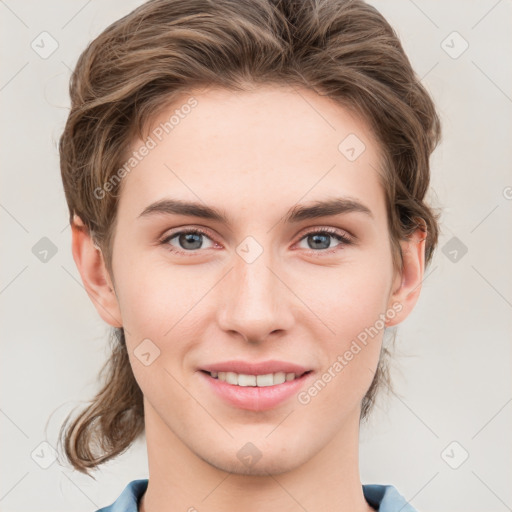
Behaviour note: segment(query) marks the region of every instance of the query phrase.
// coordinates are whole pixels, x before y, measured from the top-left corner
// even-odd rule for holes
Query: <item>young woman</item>
[[[139,435],[146,434],[150,479],[131,481],[116,502],[103,510],[112,512],[217,511],[410,511],[414,510],[392,485],[362,485],[358,470],[359,423],[368,417],[377,393],[388,379],[383,338],[386,328],[401,323],[414,308],[438,237],[437,217],[424,201],[429,183],[429,158],[440,137],[439,121],[433,102],[417,78],[393,29],[374,8],[359,0],[151,0],[107,28],[80,56],[70,84],[72,107],[60,143],[61,169],[73,234],[73,255],[86,290],[102,319],[113,327],[113,354],[105,367],[104,387],[79,417],[67,420],[61,431],[66,456],[76,469],[85,473],[124,452]]]

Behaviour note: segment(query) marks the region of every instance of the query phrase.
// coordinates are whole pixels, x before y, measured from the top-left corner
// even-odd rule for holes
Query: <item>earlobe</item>
[[[424,274],[425,256],[426,226],[422,220],[422,227],[418,227],[414,233],[405,241],[400,242],[402,253],[402,271],[393,284],[393,291],[389,302],[388,307],[396,306],[392,309],[397,310],[396,304],[400,304],[399,313],[391,319],[386,322],[386,326],[392,326],[401,323],[412,311],[418,300],[421,290],[421,286]]]
[[[110,325],[114,327],[122,327],[122,323],[119,305],[115,294],[113,285],[107,270],[101,250],[95,243],[90,235],[88,228],[84,225],[79,216],[75,215],[73,219],[72,228],[72,249],[73,257],[87,293],[97,310],[102,319]]]

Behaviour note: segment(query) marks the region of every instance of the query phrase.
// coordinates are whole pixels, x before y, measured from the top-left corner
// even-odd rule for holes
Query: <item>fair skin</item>
[[[124,327],[133,372],[144,395],[145,420],[150,482],[138,510],[146,512],[177,510],[272,512],[360,512],[372,510],[362,493],[358,459],[360,404],[370,385],[379,360],[383,329],[305,406],[294,396],[271,410],[255,412],[231,405],[212,393],[197,369],[202,365],[233,359],[256,361],[275,359],[302,364],[320,378],[361,332],[398,303],[401,309],[386,325],[399,324],[410,314],[418,298],[424,270],[424,234],[419,230],[402,243],[403,271],[394,272],[386,215],[385,196],[377,174],[381,162],[377,144],[365,122],[314,91],[262,86],[250,92],[232,92],[216,89],[196,92],[197,106],[123,179],[113,246],[112,275],[107,272],[101,251],[96,248],[77,217],[73,232],[73,255],[87,291],[102,318],[112,326]],[[284,217],[290,208],[336,197],[349,197],[367,207],[371,214],[356,210],[287,224]],[[230,223],[163,212],[139,216],[151,203],[170,197],[213,207],[225,214]],[[338,145],[351,132],[364,142],[367,149],[352,162],[337,149]],[[147,338],[161,351],[159,357],[146,367],[133,352]],[[250,264],[236,252],[237,247],[250,235],[264,251]],[[250,441],[262,455],[255,465],[244,465],[236,454]],[[176,236],[164,243],[158,242],[188,227],[206,230],[199,243]],[[306,233],[331,228],[341,235],[351,235],[353,244],[345,244],[328,233],[316,241]],[[166,120],[188,97],[167,110],[154,120],[154,127]],[[134,149],[144,141],[134,141]]]

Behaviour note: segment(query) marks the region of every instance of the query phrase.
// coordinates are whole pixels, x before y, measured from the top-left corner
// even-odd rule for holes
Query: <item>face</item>
[[[112,264],[115,293],[114,316],[122,320],[133,372],[145,397],[146,430],[158,425],[169,437],[215,467],[231,472],[259,474],[284,472],[307,461],[333,443],[345,428],[358,422],[361,402],[371,383],[379,360],[384,322],[396,323],[403,305],[396,300],[401,280],[393,271],[384,192],[377,173],[381,163],[378,146],[366,124],[335,103],[311,91],[262,86],[250,92],[235,93],[217,89],[197,91],[193,108],[180,109],[190,99],[189,95],[154,119],[152,130],[169,120],[175,109],[186,112],[162,140],[150,132],[156,144],[123,180],[114,240]],[[277,361],[276,366],[252,368],[252,374],[277,373],[287,362],[310,372],[292,381],[270,387],[247,387],[216,381],[204,369],[232,361],[254,363]],[[244,465],[240,454],[255,449],[246,444],[251,442],[263,456],[256,466]],[[180,208],[173,201],[196,203],[204,210]],[[330,200],[332,208],[312,210],[308,208]],[[133,150],[141,147],[147,140],[134,141]],[[251,368],[236,372],[251,375]],[[219,215],[206,215],[209,208]]]

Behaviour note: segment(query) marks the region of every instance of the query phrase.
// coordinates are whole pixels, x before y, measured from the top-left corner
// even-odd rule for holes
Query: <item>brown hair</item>
[[[61,171],[71,224],[75,214],[80,217],[103,253],[108,270],[112,277],[112,244],[120,186],[108,194],[97,194],[120,171],[136,135],[143,140],[145,127],[177,97],[194,88],[217,87],[238,91],[260,84],[276,84],[310,88],[362,116],[374,132],[383,152],[383,171],[381,179],[386,195],[389,229],[395,268],[401,269],[400,240],[405,240],[420,226],[426,233],[426,264],[430,262],[438,237],[438,215],[424,202],[430,181],[429,158],[440,139],[440,122],[432,100],[414,72],[394,30],[376,9],[360,0],[150,0],[108,27],[80,55],[70,81],[71,109],[60,142]],[[114,329],[112,356],[103,367],[104,387],[67,429],[68,415],[60,433],[67,457],[75,469],[84,472],[124,452],[144,430],[143,398],[130,366],[123,329]],[[383,348],[375,377],[361,404],[361,419],[368,417],[378,389],[390,382],[386,360],[390,350]]]

